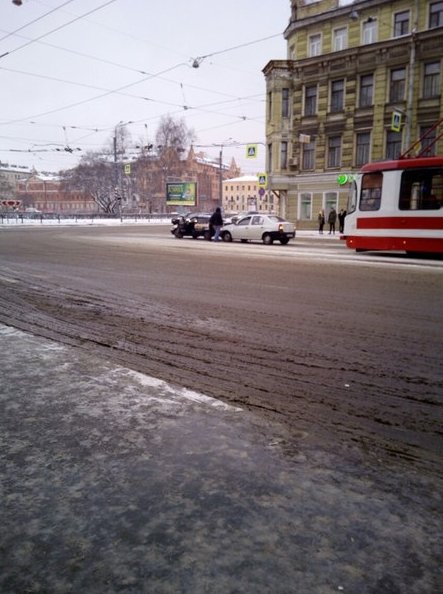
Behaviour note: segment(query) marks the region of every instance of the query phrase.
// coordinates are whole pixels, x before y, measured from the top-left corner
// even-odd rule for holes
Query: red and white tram
[[[352,183],[345,222],[343,238],[349,248],[359,251],[370,250],[400,250],[412,253],[443,253],[443,157],[417,157],[365,164]]]

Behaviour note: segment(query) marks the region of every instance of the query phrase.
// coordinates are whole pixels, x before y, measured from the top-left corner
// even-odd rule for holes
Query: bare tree
[[[120,210],[123,191],[122,164],[131,142],[131,136],[124,124],[116,124],[112,134],[107,143],[100,152],[90,152],[85,154],[77,167],[72,170],[62,172],[64,187],[68,190],[78,190],[85,194],[89,194],[102,211],[113,215]]]
[[[195,132],[191,129],[187,128],[186,124],[183,119],[177,120],[168,114],[169,115],[162,116],[156,134],[156,143],[159,154],[169,149],[174,149],[179,152],[185,150],[185,148],[192,143],[195,138]]]
[[[173,178],[180,178],[183,170],[183,163],[181,158],[186,149],[193,141],[195,137],[195,133],[192,129],[188,129],[183,119],[178,120],[169,115],[165,115],[161,119],[155,136],[158,159],[158,170],[160,174],[158,181],[159,183],[159,188],[164,188],[164,183]]]
[[[103,153],[89,152],[83,156],[79,164],[76,168],[62,172],[63,182],[64,189],[71,191],[76,190],[90,196],[104,213],[116,214],[119,197],[115,191],[115,167],[113,163],[103,159]]]

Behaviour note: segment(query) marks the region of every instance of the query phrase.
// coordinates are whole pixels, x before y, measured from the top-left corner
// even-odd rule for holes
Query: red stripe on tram
[[[440,215],[432,217],[426,216],[420,217],[416,216],[406,217],[399,216],[391,217],[357,217],[357,229],[413,229],[417,230],[421,229],[438,230],[443,230],[443,215]]]

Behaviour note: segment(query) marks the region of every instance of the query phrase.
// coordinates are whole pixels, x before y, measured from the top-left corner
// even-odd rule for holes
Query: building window
[[[373,74],[368,74],[360,77],[359,100],[359,107],[363,108],[364,107],[372,106],[373,104],[374,78]]]
[[[333,46],[333,51],[340,51],[346,49],[348,45],[348,31],[346,27],[345,27],[334,30],[333,35],[334,35]]]
[[[405,11],[399,12],[394,15],[394,37],[397,37],[409,34],[410,13],[409,9]]]
[[[397,69],[391,70],[390,77],[390,94],[389,98],[390,102],[396,102],[404,100],[405,93],[405,89],[406,69],[404,68]]]
[[[327,214],[333,209],[337,210],[338,202],[338,196],[337,192],[326,192],[325,197],[325,210]]]
[[[423,98],[429,98],[439,96],[440,92],[440,62],[433,62],[424,65],[423,93]]]
[[[301,193],[300,196],[300,207],[299,218],[302,220],[312,220],[312,195],[309,193]]]
[[[283,141],[281,142],[280,161],[280,168],[283,169],[287,169],[288,163],[288,143],[287,141]]]
[[[273,160],[272,147],[272,143],[269,143],[267,149],[267,162],[268,166],[267,169],[271,171],[272,171],[273,167]]]
[[[341,80],[331,81],[331,104],[330,111],[335,113],[343,111],[344,89],[344,81],[342,78]]]
[[[356,165],[361,166],[369,162],[370,152],[370,132],[362,132],[356,134]]]
[[[317,109],[317,86],[316,85],[310,86],[305,87],[305,95],[304,116],[312,116],[316,115]]]
[[[269,122],[272,118],[272,92],[269,92],[268,95],[268,120]]]
[[[388,131],[386,139],[386,159],[396,159],[400,156],[401,152],[401,143],[402,137],[401,132]]]
[[[429,28],[433,28],[443,26],[443,0],[438,2],[434,2],[430,4],[429,21]]]
[[[328,167],[336,167],[340,166],[341,158],[341,136],[337,135],[338,136],[330,136],[328,139]]]
[[[436,156],[436,128],[422,126],[420,129],[421,146],[421,150],[425,156]]]
[[[312,142],[302,144],[302,169],[306,170],[310,170],[314,169],[315,161],[315,141],[310,141]]]
[[[317,34],[309,36],[309,44],[308,53],[309,57],[313,57],[318,56],[321,54],[321,36],[320,34]]]
[[[362,30],[362,45],[365,45],[375,43],[377,40],[377,20],[370,18],[365,22],[363,23]]]
[[[287,88],[283,88],[282,91],[282,117],[285,118],[289,117],[289,89]]]

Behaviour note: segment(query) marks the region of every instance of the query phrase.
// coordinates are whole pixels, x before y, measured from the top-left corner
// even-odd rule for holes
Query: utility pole
[[[223,203],[223,145],[220,146],[219,161],[219,204],[220,208],[222,207]]]
[[[416,42],[416,36],[418,25],[418,12],[419,8],[418,4],[418,0],[415,0],[414,7],[414,16],[412,24],[409,54],[408,77],[408,82],[406,106],[406,114],[405,131],[403,151],[407,150],[411,143],[413,108],[414,90],[415,78],[414,74],[415,70]]]

